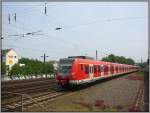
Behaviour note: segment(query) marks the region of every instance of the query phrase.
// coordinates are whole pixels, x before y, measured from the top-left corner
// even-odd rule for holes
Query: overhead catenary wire
[[[53,39],[61,41],[65,43],[66,43],[70,44],[76,48],[77,46],[78,48],[78,45],[71,42],[67,41],[63,39],[61,39],[55,36],[56,37],[54,38]],[[29,31],[29,30],[24,27],[21,28],[20,26],[20,28],[24,30]],[[54,37],[54,36],[50,36],[50,37]],[[43,13],[42,12],[42,14],[43,14]]]
[[[71,46],[75,48],[79,47],[77,46],[79,45],[76,45],[68,41],[58,38],[58,37],[46,34],[43,36],[45,36],[54,40],[56,40],[60,42],[62,42],[66,44],[66,42],[68,47],[68,43],[70,47]],[[24,30],[28,32],[31,30],[28,30],[28,29],[24,27],[23,31]],[[15,26],[13,26],[11,23],[11,26],[15,27],[16,29],[17,27]],[[13,41],[17,41],[18,38],[17,38]],[[20,29],[22,28],[20,27],[18,27]],[[8,36],[7,35],[7,37],[8,37]],[[6,38],[6,37],[5,36],[5,38]],[[20,38],[21,38],[21,37],[20,36]],[[23,37],[22,38],[23,40]],[[12,37],[12,39],[13,39],[13,38]],[[60,46],[60,45],[59,44],[59,46]]]
[[[2,47],[2,48],[5,47],[12,48],[10,47],[18,48],[24,50],[28,50],[29,52],[29,50],[33,52],[36,52],[41,54],[42,53],[40,52],[45,50],[41,50],[37,48],[31,48],[19,46],[7,44],[3,44]],[[56,51],[52,50],[54,51],[50,50],[52,53],[64,53],[60,51],[58,52],[55,50]]]
[[[108,19],[100,20],[96,20],[91,22],[78,24],[74,25],[67,25],[69,26],[62,25],[63,28],[71,28],[76,27],[83,26],[91,24],[95,24],[101,22],[106,22],[117,21],[118,20],[119,21],[133,19],[138,19],[147,18],[145,17],[125,17],[121,18],[116,18]],[[47,3],[45,3],[45,12],[42,12],[40,9],[37,8],[39,8],[38,6],[43,6],[43,4],[37,5],[30,8],[24,9],[19,11],[19,12],[24,11],[31,9],[35,10],[35,11],[42,14],[46,15],[47,17],[51,17],[47,19],[54,18],[54,20],[55,20],[59,23],[63,24],[61,23],[63,22],[58,22],[59,21],[55,18],[49,15],[48,15],[46,11],[47,11]],[[34,9],[38,9],[37,11]]]
[[[33,10],[35,7],[42,6],[40,3],[39,5],[38,5],[33,6],[32,4],[32,7],[25,8],[21,10],[17,10],[17,12],[15,9],[15,13],[18,14],[25,12],[23,11]],[[6,14],[5,12],[4,14]]]
[[[44,36],[46,36],[52,39],[57,40],[61,42],[63,42],[75,47],[77,47],[79,45],[72,42],[56,37],[58,36],[47,35],[49,34],[44,34]],[[12,24],[10,25],[16,28],[21,29],[28,32],[32,32],[30,30],[24,27],[19,27]]]
[[[26,55],[28,56],[22,56],[25,57],[30,57],[30,52],[31,51],[34,55],[34,53],[37,54],[38,57],[37,57],[33,57],[38,59],[41,60],[39,57],[42,53],[43,53],[44,49],[43,50],[36,48],[31,48],[19,46],[7,44],[4,44],[2,47],[2,49],[6,49],[15,48],[17,52],[18,51],[21,50],[19,49],[24,50],[20,52],[23,52],[25,55],[25,53],[29,53],[29,54]],[[52,57],[56,55],[54,54],[63,54],[65,53],[61,51],[51,50],[47,50],[49,51],[44,51],[48,53],[48,55]],[[20,54],[19,54],[20,56],[22,55]]]
[[[66,29],[70,28],[83,26],[87,26],[87,25],[100,23],[105,22],[119,21],[131,20],[140,19],[144,19],[148,17],[125,17],[121,18],[115,18],[100,20],[98,20],[90,22],[73,25],[67,26],[62,26],[62,28],[68,28]]]
[[[63,27],[64,29],[70,29],[70,28],[74,28],[74,27],[86,26],[86,25],[90,25],[91,24],[101,23],[101,22],[111,22],[111,21],[124,21],[124,20],[127,20],[127,18],[124,18],[124,19],[123,18],[113,18],[113,19],[106,19],[106,20],[97,20],[97,21],[88,22],[88,23],[81,23],[82,24],[70,25],[70,26],[65,26],[64,24]],[[139,18],[137,17],[137,19],[141,19],[141,18]],[[136,18],[134,18],[135,20]],[[48,15],[49,18],[49,15]],[[59,40],[62,41],[62,40]],[[41,12],[41,11],[40,11]],[[42,13],[43,13],[43,12]],[[133,19],[133,18],[132,19]],[[143,18],[142,19],[143,19]]]
[[[47,35],[47,37],[48,37],[52,38],[53,36],[53,39],[65,42],[66,43],[66,41],[63,40],[55,37],[54,39],[54,36]],[[117,18],[115,19],[111,19],[114,20],[123,20],[123,18]],[[73,47],[77,48],[75,47],[80,47],[76,45]],[[67,41],[68,44],[69,43],[70,45],[70,42]],[[125,18],[124,17],[124,19],[125,19]],[[132,19],[133,19],[133,18],[132,17]],[[135,18],[134,17],[134,19],[135,19]],[[108,21],[108,20],[107,19],[107,21]],[[110,20],[109,19],[109,21],[110,21]],[[91,23],[90,22],[90,24],[91,24]],[[25,27],[24,28],[25,30]],[[26,30],[27,30],[27,29],[26,28]],[[29,31],[29,30],[28,29],[28,31]]]
[[[73,25],[66,26],[64,25],[60,26],[63,27],[60,29],[66,28],[64,29],[68,29],[69,27],[69,29],[75,27],[85,26],[91,24],[95,24],[101,22],[106,22],[117,21],[118,20],[119,21],[131,19],[141,19],[146,17],[124,17],[122,18],[114,18],[110,19],[98,20],[86,23],[84,23]],[[44,14],[47,12],[43,13],[45,12],[41,12],[41,10],[37,10],[39,11],[35,10],[36,11],[40,13]],[[47,17],[51,17],[49,18],[47,19],[53,18],[53,17],[47,14],[46,15]],[[37,6],[33,7],[32,8],[32,9],[37,8]],[[47,2],[45,5],[45,8],[48,8],[46,6]],[[55,18],[54,18],[55,20],[57,19]],[[58,22],[58,21],[57,20],[57,22]],[[61,23],[62,23],[62,22],[61,21]]]

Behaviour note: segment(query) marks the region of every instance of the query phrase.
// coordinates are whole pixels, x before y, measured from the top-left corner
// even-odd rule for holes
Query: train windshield
[[[74,60],[72,59],[61,59],[59,63],[59,67],[58,72],[62,75],[66,76],[69,75],[70,71],[71,73],[72,65]]]

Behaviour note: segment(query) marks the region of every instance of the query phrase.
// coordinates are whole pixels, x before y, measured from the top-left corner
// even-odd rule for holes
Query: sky
[[[2,2],[2,35],[4,38],[2,41],[2,49],[13,48],[17,52],[20,57],[24,57],[36,59],[43,60],[43,57],[41,57],[44,53],[48,56],[46,60],[58,60],[69,56],[80,55],[85,55],[90,56],[95,58],[96,49],[98,52],[98,60],[110,54],[131,58],[137,62],[146,61],[148,57],[148,2],[46,2],[46,7],[47,11],[45,15],[45,2]],[[37,30],[39,35],[25,35],[23,38],[21,34],[25,34],[31,32],[37,32]],[[10,23],[9,25],[8,16],[10,13]],[[15,22],[14,15],[16,12],[16,20]],[[56,28],[63,28],[57,31]],[[14,35],[20,35],[18,36],[12,36]]]

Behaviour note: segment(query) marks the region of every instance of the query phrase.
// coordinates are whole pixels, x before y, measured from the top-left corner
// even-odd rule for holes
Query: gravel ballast
[[[81,90],[78,90],[74,92],[67,94],[63,96],[59,97],[53,101],[52,102],[48,102],[44,104],[47,109],[47,111],[130,111],[134,105],[139,89],[143,83],[143,79],[144,77],[142,73],[136,72],[134,73],[127,74],[110,80],[105,81],[101,81],[96,84]],[[42,111],[42,110],[35,106],[29,109],[27,110],[29,111]]]

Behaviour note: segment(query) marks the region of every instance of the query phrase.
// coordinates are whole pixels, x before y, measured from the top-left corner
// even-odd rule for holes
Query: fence
[[[33,76],[29,76],[23,77],[25,76],[19,77],[11,77],[14,79],[8,78],[10,77],[1,78],[2,81],[17,80],[23,80],[30,79],[43,78],[54,78],[56,76],[53,74],[51,75],[46,75],[48,76],[44,75]],[[2,76],[1,75],[1,77],[2,77]]]

